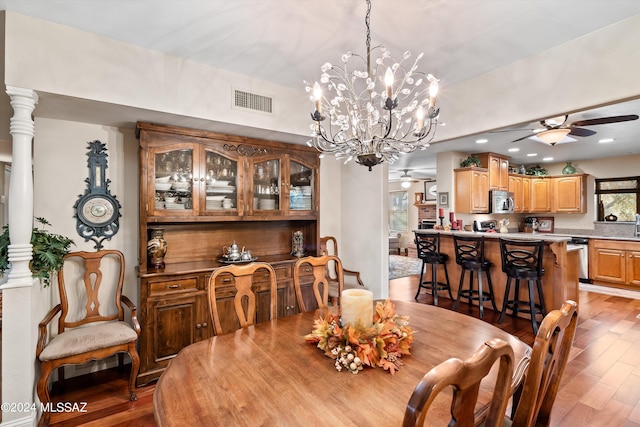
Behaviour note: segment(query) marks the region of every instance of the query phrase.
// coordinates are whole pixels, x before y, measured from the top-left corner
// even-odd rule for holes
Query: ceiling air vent
[[[258,112],[270,114],[273,112],[273,99],[270,97],[257,94],[245,91],[234,89],[233,92],[233,96],[234,100],[233,107]]]

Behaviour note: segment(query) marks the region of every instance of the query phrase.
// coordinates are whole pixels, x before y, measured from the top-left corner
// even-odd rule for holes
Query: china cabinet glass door
[[[193,215],[194,209],[193,202],[194,164],[194,147],[181,147],[176,149],[159,148],[151,149],[149,155],[153,164],[150,169],[154,174],[149,185],[153,190],[148,193],[154,199],[149,202],[154,204],[148,207],[149,211],[162,215]]]
[[[280,161],[279,157],[267,160],[253,162],[252,179],[252,188],[253,198],[252,205],[253,211],[279,211],[281,208],[281,188]]]
[[[205,197],[204,208],[207,214],[213,214],[236,215],[238,211],[238,188],[237,184],[238,180],[238,161],[227,157],[210,150],[205,150],[205,165],[204,169],[205,193]]]
[[[289,181],[290,185],[289,196],[289,211],[309,211],[313,209],[313,197],[314,199],[313,188],[314,181],[313,174],[313,169],[309,166],[303,164],[292,160],[289,166]]]

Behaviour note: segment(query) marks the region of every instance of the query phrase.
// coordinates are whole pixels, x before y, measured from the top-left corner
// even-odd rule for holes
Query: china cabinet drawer
[[[233,276],[229,274],[220,274],[216,279],[215,283],[216,289],[232,286],[234,282]],[[279,266],[273,267],[276,274],[276,281],[280,282],[280,281],[288,279],[291,277],[291,267],[287,265],[288,266]],[[264,269],[255,271],[252,282],[254,286],[260,284],[269,283],[269,273]]]
[[[165,281],[157,282],[153,282],[149,283],[149,296],[163,295],[168,293],[189,292],[193,291],[197,291],[197,278],[183,278],[176,280]]]

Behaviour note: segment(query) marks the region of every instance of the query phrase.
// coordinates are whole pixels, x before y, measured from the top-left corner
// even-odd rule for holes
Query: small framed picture
[[[553,233],[554,231],[554,218],[552,217],[538,217],[538,231],[540,232]]]
[[[439,192],[438,195],[438,205],[442,207],[448,207],[449,203],[449,193],[447,192]]]

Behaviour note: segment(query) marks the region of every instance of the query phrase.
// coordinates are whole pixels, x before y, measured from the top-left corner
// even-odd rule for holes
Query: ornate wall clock
[[[109,186],[110,180],[106,179],[107,160],[106,145],[97,140],[89,142],[88,162],[89,174],[85,180],[87,188],[84,194],[80,195],[74,206],[77,220],[76,229],[79,235],[87,241],[92,240],[95,244],[94,249],[99,250],[103,249],[102,241],[111,239],[118,231],[121,206],[115,196],[110,193]]]

